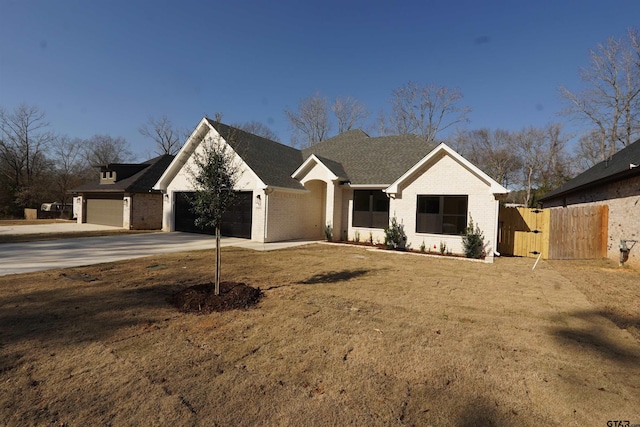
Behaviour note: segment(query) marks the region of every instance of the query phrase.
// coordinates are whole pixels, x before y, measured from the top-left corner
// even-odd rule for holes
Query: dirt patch
[[[183,312],[203,314],[207,314],[216,311],[224,311],[238,309],[247,309],[257,304],[263,295],[261,290],[242,283],[228,282],[220,282],[220,295],[215,295],[213,291],[214,283],[194,285],[175,294],[169,299],[170,303],[179,310]]]

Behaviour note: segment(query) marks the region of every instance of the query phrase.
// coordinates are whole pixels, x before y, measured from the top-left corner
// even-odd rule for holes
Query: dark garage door
[[[123,227],[123,199],[121,195],[119,198],[88,198],[86,206],[87,210],[86,218],[86,222],[92,224],[99,224],[119,227]]]
[[[221,235],[230,237],[251,238],[252,210],[252,192],[238,192],[233,207],[224,214],[221,229]],[[178,231],[210,234],[214,234],[216,230],[210,229],[201,229],[195,225],[195,216],[191,209],[189,198],[194,194],[191,192],[177,192],[175,195],[175,230]]]

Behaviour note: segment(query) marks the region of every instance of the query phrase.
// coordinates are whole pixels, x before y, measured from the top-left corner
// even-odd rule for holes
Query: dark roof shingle
[[[546,195],[539,200],[544,202],[557,197],[562,197],[572,192],[585,189],[608,182],[624,179],[636,175],[640,175],[640,140],[638,140],[616,153],[609,159],[601,162],[595,165]],[[631,167],[631,165],[637,165],[637,167]]]

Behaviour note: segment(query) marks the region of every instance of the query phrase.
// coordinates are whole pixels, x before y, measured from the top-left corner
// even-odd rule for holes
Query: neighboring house
[[[499,198],[508,191],[445,144],[430,150],[424,140],[410,135],[378,137],[370,137],[360,130],[351,130],[302,151],[228,126],[205,117],[199,124],[155,186],[164,194],[163,230],[197,231],[187,199],[194,190],[191,174],[193,153],[201,149],[203,143],[227,144],[235,152],[235,159],[241,170],[237,186],[239,201],[223,222],[222,234],[248,238],[262,243],[294,239],[322,239],[326,225],[333,227],[333,240],[354,239],[357,234],[363,240],[384,241],[384,229],[394,215],[403,225],[411,247],[418,249],[422,243],[431,248],[443,241],[453,253],[462,253],[462,234],[471,217],[484,233],[487,246],[487,260],[492,261],[496,245]]]
[[[620,258],[620,240],[640,240],[640,139],[621,150],[610,158],[597,164],[543,197],[541,201],[544,208],[559,208],[571,206],[608,205],[608,236],[607,257],[617,262]],[[640,268],[640,243],[629,252],[628,264]]]
[[[74,210],[77,215],[77,223],[89,223],[116,226],[127,229],[150,230],[162,228],[162,194],[152,188],[174,158],[170,155],[162,155],[155,158],[139,164],[123,164],[117,163],[109,164],[100,168],[100,181],[81,186],[71,190],[74,195]]]

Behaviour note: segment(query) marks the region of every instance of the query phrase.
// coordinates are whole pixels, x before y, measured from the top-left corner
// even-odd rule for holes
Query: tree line
[[[463,95],[458,88],[409,82],[391,91],[388,110],[373,114],[362,102],[351,96],[337,97],[331,101],[318,92],[300,100],[296,108],[284,110],[292,132],[290,144],[303,149],[345,131],[361,128],[373,136],[412,134],[422,137],[431,146],[444,141],[500,183],[512,189],[511,201],[531,206],[545,193],[632,143],[640,135],[640,37],[636,29],[630,28],[623,38],[610,38],[590,50],[590,64],[580,70],[581,86],[575,89],[560,87],[560,93],[566,106],[560,113],[564,118],[581,123],[584,130],[573,150],[569,150],[568,143],[575,135],[567,134],[559,122],[540,127],[527,127],[517,131],[497,129],[465,129],[470,108],[463,104]],[[70,198],[68,190],[97,178],[95,167],[112,163],[131,161],[133,156],[125,139],[106,135],[97,135],[84,139],[51,133],[44,111],[34,106],[23,104],[10,111],[0,108],[0,216],[20,216],[24,207],[37,207],[44,202],[67,202]],[[139,134],[154,141],[157,154],[176,154],[189,132],[177,130],[166,116],[150,119],[140,127]],[[231,124],[235,127],[276,141],[280,138],[267,126],[257,121]],[[449,129],[446,139],[440,136]]]

